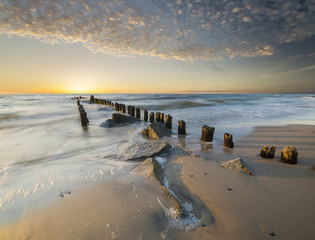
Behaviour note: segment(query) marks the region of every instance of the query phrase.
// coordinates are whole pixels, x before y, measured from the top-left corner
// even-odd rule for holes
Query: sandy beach
[[[258,127],[251,133],[235,143],[235,149],[211,150],[199,149],[196,153],[199,157],[177,154],[171,154],[166,157],[167,162],[163,165],[165,176],[168,180],[169,187],[183,205],[190,206],[191,212],[198,220],[194,222],[193,218],[180,220],[171,218],[167,215],[174,205],[170,198],[165,195],[159,182],[153,178],[144,178],[141,174],[130,172],[122,178],[78,189],[57,199],[50,207],[34,209],[16,222],[0,228],[0,239],[311,239],[315,238],[315,231],[313,227],[315,220],[315,211],[313,206],[315,199],[315,172],[313,168],[315,164],[315,126],[305,125],[290,125],[286,126],[272,126]],[[223,161],[230,160],[237,157],[241,157],[253,175],[249,175],[224,168],[219,164]],[[298,162],[295,166],[280,162],[280,154],[283,147],[294,145],[298,151]],[[274,159],[263,159],[258,156],[263,145],[273,146],[277,147]]]

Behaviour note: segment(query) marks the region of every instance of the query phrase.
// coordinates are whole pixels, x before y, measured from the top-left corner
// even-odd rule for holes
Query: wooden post
[[[155,114],[155,118],[156,120],[154,121],[159,122],[160,122],[160,112],[156,112]]]
[[[130,112],[131,106],[128,105],[127,108],[127,114],[130,115],[131,111]]]
[[[205,124],[202,128],[202,131],[201,140],[208,142],[212,142],[213,141],[213,137],[215,129],[214,127],[210,127],[206,125]]]
[[[119,113],[119,103],[117,102],[115,102],[115,111],[118,111]]]
[[[169,114],[165,116],[165,118],[166,126],[170,129],[172,129],[172,116],[170,116]]]
[[[126,109],[125,104],[122,104],[122,113],[126,113]]]
[[[92,94],[90,97],[90,103],[94,103],[94,96]]]
[[[154,122],[154,112],[150,112],[150,123]]]
[[[159,121],[162,123],[164,123],[164,113],[160,113],[159,116]]]
[[[133,117],[135,117],[135,108],[136,107],[132,106],[130,108],[130,115]]]
[[[178,120],[178,134],[186,135],[186,122],[183,120]]]
[[[78,109],[79,111],[81,123],[82,127],[87,127],[87,125],[89,121],[87,117],[87,114],[84,109],[82,105],[79,105]]]
[[[147,123],[148,119],[148,111],[146,110],[144,110],[144,121],[146,121]]]
[[[80,106],[80,100],[77,100],[77,106]]]
[[[140,109],[141,108],[136,108],[136,118],[140,119],[141,118]]]
[[[226,147],[230,148],[234,148],[233,137],[233,135],[228,133],[225,133],[224,136],[224,142],[223,146]]]

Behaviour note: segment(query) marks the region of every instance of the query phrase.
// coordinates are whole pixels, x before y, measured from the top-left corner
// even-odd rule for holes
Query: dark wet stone
[[[143,134],[147,136],[155,139],[159,139],[165,136],[170,136],[171,134],[171,133],[170,129],[165,126],[164,124],[156,122],[152,122],[147,128],[142,131],[142,135]]]

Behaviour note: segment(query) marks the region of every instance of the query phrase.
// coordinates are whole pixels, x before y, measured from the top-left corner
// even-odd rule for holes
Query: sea
[[[81,103],[84,107],[89,120],[87,129],[82,128],[76,99],[79,95],[64,94],[48,95],[0,95],[0,226],[17,220],[27,212],[39,205],[50,204],[57,198],[71,193],[74,189],[84,186],[108,181],[113,178],[123,177],[125,173],[137,166],[138,162],[123,162],[117,160],[117,150],[122,143],[131,142],[131,143],[148,141],[140,132],[150,123],[142,121],[110,128],[99,127],[102,123],[111,117],[115,110],[105,105],[89,104],[90,95],[82,95]],[[224,133],[233,134],[234,143],[253,130],[255,126],[298,124],[306,124],[315,125],[315,95],[275,94],[178,94],[96,94],[95,97],[138,107],[149,112],[160,112],[171,115],[173,119],[172,136],[165,139],[173,145],[179,144],[195,152],[202,148],[200,140],[202,126],[207,125],[215,128],[214,140],[211,144],[211,148],[221,152]],[[177,134],[177,120],[185,120],[187,135],[184,137]]]

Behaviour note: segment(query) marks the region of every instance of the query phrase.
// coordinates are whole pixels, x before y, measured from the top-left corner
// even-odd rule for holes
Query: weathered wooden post
[[[225,133],[224,136],[224,142],[223,146],[229,148],[234,148],[233,137],[233,135],[228,133]]]
[[[155,114],[155,118],[156,120],[154,121],[159,122],[160,122],[160,112],[156,112]]]
[[[82,105],[81,104],[78,108],[80,116],[81,123],[82,127],[87,127],[88,121],[89,123],[87,116],[87,114],[84,109]]]
[[[94,96],[92,94],[90,97],[90,103],[94,103]]]
[[[260,157],[265,158],[274,158],[276,147],[273,146],[269,148],[268,146],[263,146],[262,150],[260,152]]]
[[[147,123],[148,119],[148,111],[146,110],[144,110],[144,121],[146,121]]]
[[[141,118],[140,109],[141,108],[136,108],[136,118],[140,119]]]
[[[130,108],[130,115],[133,117],[135,117],[135,108],[136,107],[132,106]]]
[[[119,103],[117,102],[115,102],[115,111],[119,112]]]
[[[125,104],[122,104],[122,113],[126,113],[126,109]]]
[[[298,153],[296,148],[292,146],[290,146],[283,148],[283,149],[281,153],[281,157],[280,161],[286,163],[292,164],[296,164],[297,162],[297,157]]]
[[[202,128],[202,132],[201,139],[202,141],[211,142],[213,141],[213,137],[215,129],[214,127],[210,127],[206,125],[205,124]]]
[[[183,120],[178,120],[178,134],[186,135],[186,122]]]
[[[160,113],[159,116],[159,121],[162,123],[164,123],[164,113]]]
[[[77,100],[77,106],[80,106],[80,100]]]
[[[172,116],[170,116],[169,114],[165,116],[166,127],[169,127],[167,128],[172,129]]]
[[[127,109],[127,113],[129,116],[131,112],[130,109],[131,105],[130,107],[128,104]]]
[[[150,112],[150,123],[154,122],[154,112]]]

